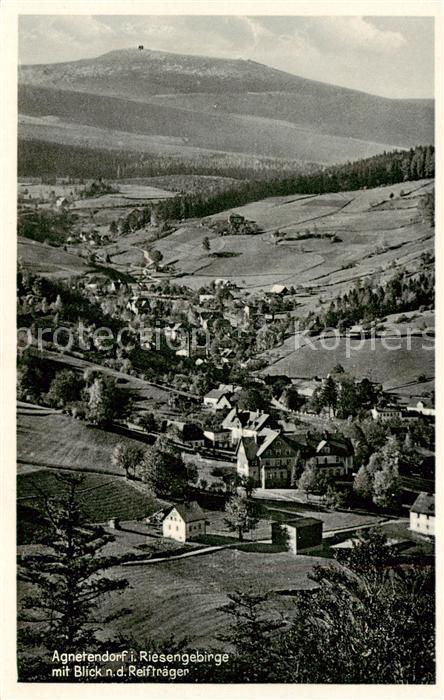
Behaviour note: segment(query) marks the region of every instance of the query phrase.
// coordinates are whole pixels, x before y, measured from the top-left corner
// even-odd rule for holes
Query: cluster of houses
[[[326,433],[321,440],[314,440],[308,435],[295,433],[291,426],[289,431],[274,422],[269,414],[261,410],[253,411],[238,409],[235,392],[240,388],[232,385],[222,385],[206,394],[203,400],[203,407],[215,415],[218,426],[203,431],[203,439],[214,448],[225,449],[234,451],[238,474],[242,477],[250,478],[255,485],[262,488],[287,488],[294,484],[296,477],[309,458],[335,477],[347,477],[352,473],[354,449],[351,441],[339,435]]]
[[[73,231],[66,240],[66,243],[71,245],[80,244],[85,244],[92,247],[95,247],[103,245],[108,245],[111,241],[111,236],[107,233],[101,232],[93,227],[91,230],[85,229],[78,231]]]
[[[296,515],[285,520],[281,519],[271,522],[271,543],[285,545],[287,550],[295,554],[304,553],[321,545],[323,536],[323,520],[316,518]],[[205,511],[195,502],[189,503],[179,503],[169,507],[160,514],[163,537],[184,543],[191,539],[205,535],[207,531],[208,521]],[[410,510],[410,530],[414,533],[429,539],[433,538],[435,534],[435,500],[434,495],[421,491]],[[152,517],[146,520],[151,521]]]
[[[413,420],[419,417],[423,417],[434,418],[436,414],[435,408],[432,402],[428,399],[420,399],[415,405],[407,405],[405,408],[397,405],[389,405],[382,407],[378,406],[371,409],[372,418],[376,421],[387,422],[395,419],[406,420]]]
[[[249,301],[236,295],[235,289],[224,279],[216,280],[214,288],[200,292],[197,301],[189,289],[175,295],[158,293],[158,281],[141,277],[136,281],[113,280],[113,284],[104,273],[89,273],[82,278],[81,283],[88,294],[97,302],[109,301],[125,298],[124,310],[128,313],[127,322],[133,319],[136,324],[145,324],[144,347],[155,348],[158,340],[159,333],[163,334],[166,341],[178,356],[192,358],[199,364],[208,361],[212,342],[218,333],[226,342],[222,343],[216,358],[212,358],[213,362],[221,367],[232,364],[235,357],[235,348],[228,341],[232,334],[248,333],[261,315],[259,301]],[[94,232],[77,234],[86,238],[86,242],[96,245],[97,235],[103,243],[103,237]],[[156,316],[156,324],[151,323]],[[162,307],[159,312],[159,302]]]

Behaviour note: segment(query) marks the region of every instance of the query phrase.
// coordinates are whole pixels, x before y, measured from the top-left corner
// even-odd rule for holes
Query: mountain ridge
[[[342,162],[352,158],[366,157],[392,147],[407,148],[434,142],[434,100],[392,99],[300,77],[248,59],[229,59],[190,55],[145,49],[118,49],[95,58],[61,63],[19,66],[19,112],[24,115],[47,117],[58,116],[79,126],[107,128],[122,132],[150,133],[154,136],[191,139],[194,146],[224,151],[236,151],[282,158],[285,153],[285,143],[289,144],[292,158],[320,162]],[[112,125],[106,115],[111,97],[126,101],[116,106],[118,113]],[[312,145],[304,142],[304,129],[313,133]],[[335,141],[338,137],[344,140],[343,153]],[[245,147],[232,144],[245,138]],[[315,142],[316,133],[322,140],[321,145]],[[332,148],[327,147],[331,137]]]

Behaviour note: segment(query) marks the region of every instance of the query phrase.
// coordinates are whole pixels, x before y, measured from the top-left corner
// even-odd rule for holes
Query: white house
[[[399,407],[388,406],[386,407],[375,407],[371,409],[372,418],[376,421],[386,421],[402,417],[402,411]]]
[[[410,509],[410,530],[428,536],[434,536],[435,532],[435,496],[426,492],[421,492]]]
[[[211,443],[213,448],[225,448],[229,447],[230,443],[231,433],[229,430],[217,429],[209,429],[204,431],[204,435],[207,440]]]
[[[300,454],[300,446],[278,431],[265,428],[258,437],[241,437],[236,450],[237,472],[241,477],[249,477],[254,480],[255,484],[263,488],[288,488],[291,482],[292,470],[296,467]]]
[[[317,444],[312,458],[318,466],[334,476],[345,476],[353,470],[353,458],[354,452],[352,444],[348,439],[334,435],[332,436],[326,433],[323,439]]]
[[[423,400],[419,400],[415,406],[407,406],[407,412],[419,413],[425,416],[430,416],[434,417],[436,413],[435,408],[431,405],[427,405]]]
[[[206,519],[205,514],[196,502],[188,504],[177,504],[171,508],[163,520],[162,526],[163,536],[181,542],[185,542],[191,538],[200,535],[206,534]]]
[[[279,284],[275,284],[271,287],[270,292],[270,294],[278,295],[283,296],[288,293],[288,288],[284,285]]]
[[[213,389],[204,396],[203,402],[204,406],[208,407],[215,411],[227,409],[228,410],[232,408],[232,405],[230,401],[230,392],[223,389]]]
[[[70,203],[68,199],[65,197],[61,196],[56,199],[56,204],[57,208],[61,208],[63,209],[68,207]]]

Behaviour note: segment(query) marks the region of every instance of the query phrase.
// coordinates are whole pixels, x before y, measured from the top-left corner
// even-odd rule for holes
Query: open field
[[[142,518],[161,508],[163,502],[157,500],[153,497],[123,478],[97,474],[84,474],[84,481],[78,489],[79,500],[84,518],[87,522],[101,523],[115,517],[121,519]],[[42,494],[48,497],[63,497],[67,492],[67,486],[57,479],[57,471],[41,470],[39,472],[17,475],[17,497],[20,504],[38,508],[41,503]]]
[[[25,266],[34,273],[54,278],[66,279],[72,277],[79,276],[84,274],[92,269],[83,258],[71,252],[67,252],[60,248],[55,248],[21,236],[18,240],[18,247],[17,251],[18,259],[22,261]]]
[[[151,566],[133,566],[116,569],[116,575],[127,577],[132,587],[125,592],[124,598],[113,595],[107,606],[108,612],[116,612],[124,607],[131,612],[114,623],[116,631],[133,636],[141,642],[152,635],[163,641],[173,634],[177,639],[190,638],[193,647],[215,646],[217,636],[232,620],[222,609],[228,603],[227,594],[236,590],[258,592],[287,591],[314,587],[306,576],[316,564],[322,564],[324,560],[307,556],[294,556],[289,553],[259,553],[254,551],[255,545],[246,544],[243,551],[227,549],[203,556],[162,563]],[[267,606],[269,610],[283,611],[292,606],[285,597],[271,597]]]
[[[120,477],[114,477],[103,474],[84,474],[82,483],[78,486],[77,496],[84,522],[92,523],[105,523],[112,518],[125,519],[142,518],[162,508],[166,503],[155,498],[141,487]],[[44,498],[58,498],[67,493],[68,486],[57,478],[63,475],[63,471],[41,469],[36,472],[17,475],[17,535],[19,544],[38,543],[44,531]]]
[[[384,388],[391,389],[415,382],[420,374],[425,373],[427,377],[434,377],[434,354],[430,340],[414,337],[410,339],[393,337],[384,339],[379,338],[371,339],[335,338],[325,339],[325,348],[318,339],[311,338],[312,347],[308,345],[293,351],[267,368],[267,374],[284,374],[294,378],[306,378],[316,376],[324,376],[339,362],[346,371],[358,377],[367,377],[373,381],[382,383]],[[347,352],[348,342],[352,352]],[[287,344],[290,347],[294,339]],[[412,349],[407,346],[409,341]]]
[[[264,495],[259,488],[255,493],[255,497],[261,506],[266,506],[269,511],[270,517],[279,520],[286,520],[301,516],[307,517],[311,517],[322,520],[324,534],[330,532],[347,528],[353,528],[368,525],[376,525],[381,521],[380,517],[370,514],[364,514],[345,511],[327,511],[317,508],[315,504],[308,502],[305,503],[297,502],[274,500],[273,490],[267,490]],[[303,492],[297,492],[301,501],[304,496]]]
[[[423,222],[418,208],[421,196],[433,187],[433,181],[424,180],[413,183],[401,183],[389,187],[321,195],[296,195],[284,197],[275,197],[246,205],[204,219],[203,223],[226,219],[231,211],[238,212],[248,219],[256,221],[264,233],[248,236],[217,236],[211,229],[190,221],[157,244],[167,262],[175,261],[175,267],[181,274],[181,282],[195,288],[208,283],[214,278],[223,277],[251,292],[269,289],[272,284],[279,282],[307,289],[308,295],[302,290],[298,301],[304,311],[316,307],[320,297],[327,300],[346,290],[359,278],[385,278],[393,274],[393,269],[402,264],[414,263],[424,251],[434,252],[433,231]],[[204,236],[209,236],[212,253],[234,253],[236,257],[210,258],[201,245]],[[271,235],[277,230],[284,234],[278,244]],[[321,237],[315,238],[299,238],[308,232]],[[334,233],[340,239],[332,244],[330,238]]]
[[[123,476],[124,472],[113,466],[111,459],[113,449],[118,442],[137,442],[122,436],[92,427],[85,423],[48,409],[43,410],[26,408],[24,403],[18,406],[17,417],[17,458],[19,462],[19,472],[28,464],[27,472],[36,463],[35,470],[43,469],[45,464],[74,469],[86,469]]]

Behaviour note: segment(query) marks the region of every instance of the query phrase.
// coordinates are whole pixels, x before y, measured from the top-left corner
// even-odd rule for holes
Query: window
[[[178,525],[176,525],[176,531],[178,531],[179,527],[178,529]]]

